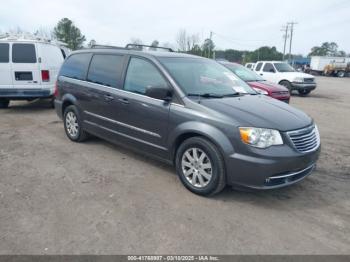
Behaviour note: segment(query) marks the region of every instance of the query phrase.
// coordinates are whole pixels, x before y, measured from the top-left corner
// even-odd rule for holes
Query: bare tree
[[[130,41],[131,44],[140,45],[144,44],[143,43],[141,39],[139,38],[131,38]]]
[[[187,33],[185,29],[180,29],[176,37],[176,42],[178,46],[178,50],[183,52],[187,51]]]
[[[198,32],[197,34],[192,34],[192,35],[187,37],[186,41],[187,47],[187,51],[189,51],[193,50],[196,45],[199,45],[200,40]]]

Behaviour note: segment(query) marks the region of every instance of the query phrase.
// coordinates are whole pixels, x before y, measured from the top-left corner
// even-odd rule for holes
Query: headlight
[[[268,92],[264,90],[256,88],[252,88],[259,94],[266,95],[268,95]]]
[[[296,77],[293,82],[297,82],[302,83],[304,82],[304,78],[300,77]]]
[[[247,127],[241,127],[239,128],[240,132],[241,140],[245,143],[255,147],[261,148],[265,148],[269,147],[273,145],[282,145],[283,141],[279,131],[272,129],[261,128]]]

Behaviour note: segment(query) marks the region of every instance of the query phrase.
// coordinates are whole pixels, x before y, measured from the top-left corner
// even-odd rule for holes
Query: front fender
[[[168,137],[169,137],[168,142],[169,148],[173,148],[172,152],[175,153],[175,149],[177,139],[183,135],[188,134],[196,134],[207,138],[217,146],[224,156],[228,154],[228,155],[234,153],[234,149],[230,141],[226,135],[222,131],[217,128],[205,123],[193,121],[189,121],[183,123],[178,126],[173,130],[171,132]]]

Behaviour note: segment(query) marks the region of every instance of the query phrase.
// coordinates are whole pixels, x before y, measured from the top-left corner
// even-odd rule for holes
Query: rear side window
[[[60,74],[60,75],[64,76],[81,80],[85,80],[86,75],[91,56],[92,55],[88,53],[85,53],[81,54],[76,54],[71,56],[66,60],[61,69]]]
[[[266,63],[264,66],[263,71],[266,72],[275,72],[273,65],[270,63]]]
[[[258,63],[255,69],[255,71],[260,71],[261,67],[262,67],[262,63]]]
[[[15,63],[36,63],[36,53],[34,44],[13,44],[12,47],[12,62]]]
[[[7,43],[1,43],[0,46],[0,63],[8,63],[9,61],[9,44]]]
[[[120,80],[123,67],[123,60],[124,56],[120,55],[106,55],[102,54],[100,55],[94,55],[91,61],[87,80],[91,82],[116,88],[120,86]]]

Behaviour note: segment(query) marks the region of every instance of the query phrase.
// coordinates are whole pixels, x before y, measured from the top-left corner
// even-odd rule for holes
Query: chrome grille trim
[[[301,152],[302,153],[306,153],[314,151],[320,146],[320,138],[317,126],[314,125],[309,127],[297,130],[287,132],[287,134],[291,142],[297,151]]]

